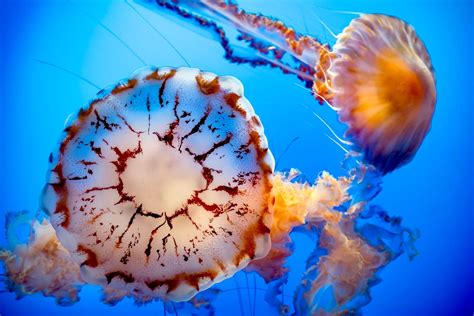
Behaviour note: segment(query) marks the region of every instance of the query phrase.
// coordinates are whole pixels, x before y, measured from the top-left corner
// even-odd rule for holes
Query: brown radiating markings
[[[238,149],[233,151],[238,159],[243,159],[245,155],[247,155],[249,154],[251,150],[250,147],[252,145],[252,141],[249,137],[249,141],[245,144],[240,145]]]
[[[83,160],[78,161],[78,163],[83,165],[85,166],[96,165],[97,163],[98,162],[88,161],[87,161],[83,159]]]
[[[127,163],[128,159],[132,159],[136,158],[137,155],[143,153],[143,150],[141,146],[141,142],[139,140],[136,148],[132,150],[128,149],[127,150],[123,152],[117,147],[111,147],[111,148],[117,156],[117,160],[111,162],[116,168],[116,172],[120,175],[124,172],[127,166]]]
[[[89,146],[92,152],[93,152],[99,156],[99,158],[104,159],[104,156],[102,155],[102,151],[101,147],[94,147],[95,143],[94,141],[90,141],[87,145]]]
[[[99,213],[95,214],[92,219],[87,222],[90,224],[94,224],[97,220],[98,219],[102,216],[110,212],[110,210],[109,209],[105,210],[101,209]]]
[[[207,211],[209,211],[215,213],[219,213],[220,209],[219,205],[215,204],[206,204],[196,193],[189,201],[188,199],[188,204],[192,204],[197,205],[203,208]]]
[[[171,233],[169,233],[164,237],[162,239],[162,243],[163,255],[165,255],[167,251],[166,244],[167,246],[168,238],[171,237]]]
[[[85,254],[87,258],[86,259],[82,264],[81,262],[81,266],[85,266],[84,265],[94,268],[98,266],[98,262],[96,254],[90,249],[89,249],[82,245],[78,245],[77,249],[75,250],[78,252]]]
[[[88,189],[84,191],[84,194],[87,194],[91,192],[97,191],[112,190],[116,190],[120,198],[114,205],[117,205],[126,202],[133,202],[134,200],[134,196],[132,196],[128,195],[128,193],[124,191],[124,186],[123,181],[119,176],[118,183],[118,184],[106,187],[93,187]]]
[[[124,117],[118,113],[115,114],[123,121],[123,122],[128,128],[129,130],[137,135],[137,137],[139,137],[145,132],[141,131],[138,131],[132,127]]]
[[[201,172],[203,177],[206,181],[206,185],[203,189],[195,190],[191,198],[187,200],[187,204],[182,210],[182,213],[186,215],[199,231],[199,226],[193,221],[188,212],[188,207],[186,206],[192,204],[197,205],[215,214],[215,216],[222,214],[222,207],[214,203],[210,204],[205,203],[199,196],[199,194],[208,190],[210,185],[214,179],[212,172],[222,173],[222,171],[206,167],[202,165],[201,161],[202,171]],[[172,227],[171,222],[169,227]],[[188,148],[186,149],[190,152]]]
[[[250,182],[254,188],[257,184],[258,184],[261,178],[258,172],[239,172],[236,177],[232,178],[232,182],[237,184],[238,185],[242,185],[248,182]]]
[[[186,216],[195,227],[198,231],[199,230],[199,226],[197,224],[191,217],[188,212],[188,205],[185,205],[180,209],[176,211],[175,212],[173,215],[169,216],[165,214],[165,219],[171,231],[172,228],[173,230],[173,226],[172,221],[176,218],[180,216]],[[188,203],[189,205],[189,200]]]
[[[216,204],[206,204],[199,196],[200,193],[208,189],[210,184],[213,180],[211,169],[203,166],[203,163],[207,157],[220,147],[227,145],[232,140],[232,134],[229,133],[224,140],[217,142],[206,152],[199,155],[192,153],[190,149],[186,147],[186,151],[195,158],[195,161],[199,163],[203,168],[202,172],[203,176],[206,181],[206,188],[204,189],[195,191],[194,195],[187,202],[187,204],[195,204],[209,211],[213,212],[216,216],[234,209],[238,205],[235,203],[229,203],[224,208]],[[200,131],[200,127],[205,123],[210,111],[210,106],[209,109],[201,118],[196,125],[192,128],[190,132],[181,138],[180,150],[184,139]],[[172,230],[172,219],[179,215],[184,214],[197,226],[192,220],[187,212],[187,208],[184,208],[177,212],[173,216],[168,218],[165,213],[165,217],[168,221],[168,225]],[[220,186],[215,189],[218,191],[224,191],[233,196],[239,193],[238,188],[227,186]],[[163,226],[163,223],[152,231],[150,236],[148,246],[145,252],[148,257],[151,253],[151,246],[154,235],[159,228]],[[228,101],[236,103],[239,97],[236,94],[233,100],[234,95],[228,98]],[[168,237],[163,238],[163,251],[166,252],[165,245]],[[241,207],[238,212],[243,209],[248,209],[244,207]],[[175,117],[178,115],[175,107]],[[212,235],[217,235],[214,229]],[[239,114],[244,114],[244,111],[240,111]],[[160,255],[159,251],[156,252]]]
[[[222,171],[218,170],[212,169],[208,167],[202,166],[202,168],[201,172],[203,177],[206,181],[206,187],[199,192],[202,192],[206,190],[207,190],[214,179],[212,172],[222,173],[220,172]]]
[[[147,263],[151,253],[152,243],[154,236],[160,228],[166,224],[168,225],[170,230],[174,229],[173,228],[172,220],[178,217],[179,216],[186,215],[188,219],[192,222],[196,229],[200,229],[197,225],[188,214],[188,208],[189,207],[185,206],[184,207],[174,213],[173,215],[169,216],[165,213],[163,213],[165,217],[164,221],[160,224],[154,229],[152,231],[150,234],[149,241],[147,247],[145,251],[145,255],[147,256]],[[162,244],[164,253],[166,253],[166,250],[165,246],[167,242],[167,238],[172,236],[169,232],[168,235],[163,238],[162,240]],[[158,254],[160,255],[159,252],[158,250]]]
[[[98,233],[96,232],[93,233],[88,235],[88,237],[94,237],[95,239],[95,240],[94,244],[97,245],[101,243],[102,242],[98,237]]]
[[[219,273],[217,270],[211,269],[206,271],[192,274],[180,273],[176,275],[171,279],[158,279],[150,281],[146,281],[145,283],[153,292],[157,287],[167,286],[167,293],[174,291],[182,282],[186,283],[194,288],[199,292],[199,281],[202,279],[207,278],[211,280],[215,279]]]
[[[87,179],[87,175],[85,176],[81,176],[83,177],[77,176],[71,177],[67,177],[67,180],[75,181],[79,180],[83,180]]]
[[[178,116],[178,114],[177,109],[180,101],[179,100],[179,94],[177,93],[176,92],[174,105],[173,109],[173,113],[175,117],[175,120],[169,124],[169,127],[167,132],[165,132],[164,136],[162,136],[157,132],[152,133],[157,136],[159,141],[163,142],[167,145],[174,148],[173,142],[175,134],[175,129],[179,126],[180,120],[180,116]]]
[[[174,236],[172,236],[173,241],[174,245],[176,258],[180,257],[179,256],[178,251],[178,246],[176,240]]]
[[[133,239],[131,240],[130,240],[126,250],[124,254],[120,260],[120,262],[126,265],[130,259],[131,255],[131,249],[136,246],[139,243],[141,235],[138,231],[138,234],[133,233],[131,237]]]
[[[135,87],[138,82],[138,80],[136,79],[130,79],[124,84],[119,84],[115,86],[111,93],[113,95],[118,94],[127,90],[132,89]]]
[[[148,114],[148,123],[147,134],[150,135],[151,119],[151,106],[150,97],[151,96],[147,95],[146,102],[146,106]]]
[[[105,275],[106,279],[108,284],[110,284],[112,280],[113,279],[117,277],[124,281],[126,283],[133,283],[135,280],[132,274],[128,274],[122,271],[114,271],[106,274]]]
[[[250,209],[248,204],[245,203],[243,206],[239,207],[235,213],[240,216],[244,216],[249,213],[253,213],[251,209]]]
[[[212,80],[208,80],[203,78],[203,76],[199,75],[196,76],[196,81],[199,88],[201,92],[205,95],[210,95],[215,94],[220,91],[220,87],[219,80],[217,76]]]
[[[96,117],[96,121],[95,122],[91,122],[91,125],[95,127],[95,134],[102,125],[104,129],[109,131],[113,131],[114,128],[119,128],[119,125],[115,123],[109,123],[107,119],[108,119],[108,117],[104,115],[105,116],[100,116],[97,110],[94,110],[94,113]]]
[[[151,231],[147,247],[145,250],[146,260],[148,264],[149,256],[151,255],[152,243],[154,239],[154,235],[156,234],[159,229],[167,223],[166,219],[164,222],[159,225]],[[158,260],[159,260],[161,256],[159,250],[157,250],[158,254]],[[166,217],[166,214],[165,215]]]
[[[180,216],[186,216],[191,222],[198,231],[199,227],[194,221],[191,217],[188,212],[188,206],[186,205],[175,212],[173,215],[169,216],[165,213],[163,213],[165,217],[164,221],[151,231],[147,247],[145,250],[146,260],[148,262],[152,247],[152,243],[154,239],[154,236],[158,231],[161,227],[167,224],[171,231],[173,227],[172,221],[176,218]],[[169,234],[162,239],[163,252],[166,253],[166,249],[165,247],[168,237],[171,237],[171,234]],[[160,255],[159,251],[158,253],[159,257]],[[177,244],[176,249],[177,252]],[[188,203],[189,205],[189,200]]]
[[[204,113],[198,122],[191,130],[191,131],[186,134],[181,138],[180,145],[178,149],[181,154],[182,150],[181,150],[184,140],[185,140],[192,135],[198,132],[199,132],[200,129],[205,123],[210,114],[211,110],[211,108],[210,104],[208,104]]]
[[[153,212],[149,212],[143,211],[143,209],[142,205],[139,205],[136,209],[134,213],[131,217],[128,224],[126,229],[124,231],[119,237],[117,241],[116,246],[117,248],[121,246],[123,238],[130,228],[134,221],[136,216],[138,215],[158,219],[162,217],[163,217],[164,213],[160,213],[158,214]]]
[[[154,236],[160,227],[167,223],[170,229],[174,228],[172,224],[173,219],[184,214],[198,230],[199,228],[189,215],[187,206],[175,212],[172,216],[168,217],[165,213],[165,221],[152,231],[150,235],[148,245],[145,253],[147,256],[147,261],[151,251],[151,247]],[[172,140],[171,136],[172,136],[175,128],[178,126],[180,119],[177,108],[179,104],[179,95],[175,94],[175,104],[173,110],[175,121],[170,126],[170,130],[167,134],[169,138],[163,137],[157,135],[160,140],[164,140],[170,145]],[[206,189],[207,189],[212,181],[212,176],[209,168],[203,167],[202,173],[207,182]],[[197,159],[203,160],[212,152],[217,148],[226,144],[230,139],[216,143],[212,149]],[[210,105],[208,111],[202,119],[193,129],[188,135],[189,136],[199,131],[199,127],[204,124],[206,119],[210,112]],[[222,213],[216,211],[219,209],[217,205],[206,205],[208,210],[213,210],[218,214]],[[122,173],[126,166],[116,165],[117,171],[120,175]],[[188,201],[190,202],[197,201],[198,204],[205,205],[198,197],[193,200]],[[192,114],[184,111],[183,110],[182,116],[186,117]],[[129,225],[126,230],[119,239],[120,243],[123,237],[130,227]],[[135,213],[131,219],[130,226],[132,223],[137,213]],[[122,155],[114,149],[119,157]],[[112,186],[105,189],[118,187],[116,186]],[[166,248],[163,248],[164,252],[166,252]],[[175,250],[177,253],[177,244]],[[167,241],[166,237],[163,241]],[[120,159],[116,160],[120,162]]]
[[[122,152],[118,147],[110,147],[116,155],[118,159],[110,162],[115,166],[118,177],[118,182],[117,184],[105,187],[93,187],[88,189],[84,191],[84,195],[85,194],[95,191],[111,190],[112,189],[116,190],[120,198],[115,204],[116,205],[126,202],[134,202],[134,197],[129,195],[124,189],[124,185],[121,176],[127,167],[127,163],[128,159],[132,159],[143,152],[140,141],[139,140],[136,148],[132,150],[128,149]]]
[[[223,191],[227,193],[232,196],[235,196],[240,193],[239,192],[238,186],[231,187],[229,186],[221,185],[213,189],[215,191]]]
[[[194,160],[200,164],[207,159],[207,157],[219,148],[229,144],[233,136],[233,134],[228,132],[225,139],[215,143],[212,146],[208,151],[201,154],[197,155],[194,154]],[[191,153],[188,149],[187,152]]]
[[[110,240],[115,232],[119,226],[120,225],[110,225],[109,232],[109,233],[106,238],[101,244],[102,248],[104,246],[106,242]],[[102,224],[104,223],[100,223],[100,226],[104,225]]]
[[[226,235],[231,236],[233,235],[233,232],[229,230],[224,227],[219,227]]]
[[[158,97],[161,107],[164,107],[164,103],[163,96],[167,81],[175,75],[176,71],[175,69],[171,69],[170,71],[162,75],[158,74],[158,70],[156,70],[144,78],[147,80],[163,80],[163,82],[159,90]]]

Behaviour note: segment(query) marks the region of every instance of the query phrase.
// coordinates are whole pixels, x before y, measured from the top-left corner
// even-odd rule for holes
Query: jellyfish
[[[231,276],[248,264],[250,260],[264,256],[270,247],[269,232],[271,217],[267,201],[271,187],[270,177],[273,171],[273,157],[268,149],[261,122],[244,96],[242,84],[233,77],[222,77],[188,68],[147,68],[138,71],[130,78],[109,89],[104,90],[85,108],[80,110],[76,118],[65,130],[57,152],[50,156],[51,169],[44,195],[44,206],[62,244],[81,268],[81,276],[86,282],[118,289],[138,298],[155,297],[177,301],[187,300],[213,284]]]
[[[414,157],[429,130],[436,100],[434,72],[426,47],[409,24],[397,18],[379,14],[362,14],[356,18],[338,36],[333,49],[308,35],[301,35],[280,21],[260,14],[251,14],[239,8],[235,2],[220,0],[180,1],[147,0],[140,3],[165,9],[195,22],[201,27],[211,30],[216,36],[225,50],[225,56],[230,62],[247,63],[253,66],[267,65],[281,69],[285,73],[293,73],[308,86],[312,86],[312,93],[320,103],[326,103],[338,113],[339,119],[347,125],[346,137],[352,141],[354,151],[362,154],[366,162],[375,166],[384,174],[390,172],[407,163]],[[233,46],[226,33],[235,28],[239,33],[237,39],[250,47],[245,54],[237,53],[237,45]]]

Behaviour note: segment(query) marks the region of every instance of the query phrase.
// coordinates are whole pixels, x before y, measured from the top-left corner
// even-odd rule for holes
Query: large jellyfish
[[[89,283],[107,285],[141,297],[160,297],[177,301],[189,299],[198,291],[208,288],[214,283],[229,277],[247,265],[250,260],[264,256],[269,249],[269,230],[271,219],[268,202],[271,185],[269,178],[273,171],[273,158],[268,148],[260,121],[243,95],[242,84],[232,77],[220,77],[194,69],[181,68],[177,69],[141,69],[131,78],[101,93],[88,107],[80,111],[75,121],[66,129],[58,151],[51,156],[51,176],[45,188],[44,204],[60,241],[80,266],[82,278]]]
[[[162,1],[147,0],[142,3],[167,9],[212,31],[225,49],[225,57],[232,62],[250,64],[254,66],[267,65],[280,68],[286,73],[294,73],[309,86],[318,101],[327,103],[338,112],[341,121],[348,125],[346,136],[354,142],[354,150],[364,154],[364,159],[384,173],[388,173],[410,161],[415,155],[430,127],[436,99],[436,93],[433,69],[426,48],[411,26],[398,18],[377,14],[362,14],[338,35],[333,49],[314,38],[301,35],[280,21],[260,14],[251,14],[239,8],[233,1],[213,0],[190,1],[186,0]],[[238,54],[227,35],[234,29],[239,31],[238,40],[248,44],[252,54]]]

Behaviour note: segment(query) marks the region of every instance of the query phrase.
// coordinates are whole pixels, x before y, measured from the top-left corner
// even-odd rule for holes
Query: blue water
[[[382,192],[375,200],[393,215],[402,215],[405,226],[420,229],[421,237],[416,244],[420,254],[413,262],[404,255],[391,263],[381,274],[383,281],[372,289],[372,302],[361,310],[366,315],[472,315],[474,311],[474,273],[473,128],[474,122],[473,109],[473,5],[471,0],[439,1],[355,1],[350,3],[339,0],[239,0],[240,6],[252,12],[259,12],[278,17],[301,32],[311,34],[329,42],[333,40],[316,18],[316,14],[337,34],[354,16],[335,12],[341,10],[394,15],[411,23],[428,48],[436,71],[438,100],[431,130],[415,158],[410,164],[385,177]],[[0,165],[3,169],[0,178],[0,212],[38,209],[39,194],[44,183],[49,152],[54,148],[67,116],[86,103],[98,90],[66,71],[71,71],[103,88],[126,76],[145,63],[157,66],[183,66],[185,62],[172,48],[121,1],[2,0],[0,11],[1,39],[0,54],[0,140]],[[203,32],[151,11],[138,7],[150,22],[160,30],[192,66],[222,75],[232,75],[243,81],[246,95],[263,121],[271,149],[277,158],[294,137],[299,137],[280,161],[279,169],[296,167],[313,180],[322,169],[341,176],[340,162],[344,153],[324,135],[328,131],[311,112],[315,111],[340,133],[345,129],[327,107],[319,106],[308,92],[296,85],[297,79],[274,70],[229,64],[224,58],[222,48]],[[125,300],[113,308],[100,303],[100,294],[97,288],[87,287],[81,291],[81,301],[72,307],[58,307],[52,299],[36,295],[17,300],[9,293],[0,294],[0,315],[77,315],[106,313],[110,315],[162,315],[163,307],[158,303],[136,308],[131,300]],[[223,315],[241,315],[237,291],[227,291],[219,297],[218,305],[227,309]],[[309,240],[296,236],[296,255],[291,259],[290,266],[295,272],[302,271]],[[264,315],[270,311],[258,294],[257,315]],[[227,281],[231,289],[236,282],[245,287],[246,275],[239,274],[235,279]],[[244,313],[250,316],[246,290],[241,290]],[[37,60],[54,64],[67,70],[60,70]],[[129,45],[136,55],[126,48],[121,41]],[[0,228],[5,219],[0,215]],[[0,244],[6,242],[1,235]]]

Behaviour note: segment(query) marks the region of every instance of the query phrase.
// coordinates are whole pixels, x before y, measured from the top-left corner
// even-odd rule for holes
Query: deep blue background
[[[421,255],[411,262],[405,257],[399,258],[382,272],[383,282],[372,289],[373,302],[363,309],[364,315],[472,315],[474,311],[473,126],[473,5],[471,1],[429,1],[257,0],[240,0],[242,8],[279,17],[302,33],[309,33],[332,43],[332,39],[315,17],[316,13],[335,33],[340,32],[353,16],[335,12],[339,10],[390,14],[401,18],[413,24],[428,48],[436,71],[438,94],[438,101],[431,130],[413,162],[385,178],[382,192],[376,200],[394,215],[401,215],[408,227],[421,229],[421,239],[416,243]],[[0,10],[1,35],[0,48],[0,149],[0,212],[37,209],[39,193],[44,182],[48,154],[56,143],[66,117],[83,105],[97,92],[95,88],[67,73],[35,61],[41,59],[81,75],[101,87],[107,86],[128,75],[143,64],[118,40],[97,23],[103,23],[134,49],[147,63],[157,66],[181,66],[183,62],[174,50],[121,1],[2,0]],[[315,110],[340,132],[344,130],[328,107],[319,106],[308,92],[297,86],[295,77],[283,75],[276,70],[233,65],[223,60],[223,50],[202,32],[187,29],[187,24],[178,24],[159,13],[137,8],[167,37],[194,67],[224,75],[234,75],[243,82],[247,96],[264,123],[271,150],[278,157],[293,137],[300,137],[281,160],[280,168],[297,167],[313,180],[322,169],[338,175],[342,174],[339,164],[344,153],[323,135],[328,131],[311,113]],[[35,296],[16,301],[12,294],[0,294],[0,315],[70,315],[106,313],[110,315],[153,315],[162,313],[161,303],[138,308],[127,300],[112,308],[99,303],[100,296],[96,287],[82,290],[81,302],[70,308],[56,306],[53,299]],[[219,298],[219,305],[227,306],[227,314],[240,314],[234,290]],[[296,257],[291,260],[296,274],[304,265],[306,240],[298,237]],[[258,312],[264,314],[264,303],[259,303]],[[238,275],[237,282],[245,282],[245,276]],[[5,222],[0,215],[0,226]]]

